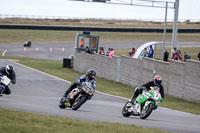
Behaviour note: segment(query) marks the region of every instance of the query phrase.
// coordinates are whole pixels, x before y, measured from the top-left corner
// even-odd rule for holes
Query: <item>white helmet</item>
[[[9,65],[7,65],[6,68],[6,72],[8,75],[13,72],[13,66]]]

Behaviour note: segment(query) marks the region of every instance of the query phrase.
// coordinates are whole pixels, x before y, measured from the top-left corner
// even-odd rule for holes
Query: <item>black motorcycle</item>
[[[32,42],[30,40],[24,43],[24,47],[31,47]]]
[[[61,109],[65,109],[67,107],[72,108],[72,110],[76,110],[80,108],[82,104],[83,105],[87,100],[90,100],[94,93],[93,89],[92,88],[92,84],[89,82],[84,82],[82,85],[72,90],[67,96],[68,97],[65,97],[63,96],[60,101],[59,106]]]
[[[0,75],[0,95],[1,97],[7,85],[8,87],[9,85],[11,82],[11,81],[8,77],[4,75]]]

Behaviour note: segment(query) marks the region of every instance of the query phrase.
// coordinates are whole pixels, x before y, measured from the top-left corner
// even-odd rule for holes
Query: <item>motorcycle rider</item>
[[[63,98],[64,97],[68,97],[66,96],[75,88],[82,85],[84,82],[90,82],[92,84],[93,88],[94,92],[95,91],[96,83],[96,78],[95,80],[96,75],[96,71],[93,69],[89,69],[86,74],[84,74],[75,81],[77,82],[75,82],[68,88],[64,94]],[[70,101],[67,102],[70,103]]]
[[[143,91],[144,90],[150,91],[148,90],[152,89],[149,87],[155,87],[155,86],[159,87],[159,93],[160,93],[162,98],[164,99],[164,87],[161,85],[162,79],[160,75],[156,75],[153,80],[154,81],[150,81],[145,84],[143,84],[141,88],[137,87],[135,90],[135,92],[131,100],[134,101],[140,93],[141,95]]]
[[[5,67],[0,68],[0,74],[3,75],[7,76],[11,81],[12,84],[15,84],[16,82],[16,75],[12,65],[8,64],[10,65],[8,65]],[[7,85],[3,93],[1,94],[6,94],[7,95],[11,94],[11,91],[9,87]]]

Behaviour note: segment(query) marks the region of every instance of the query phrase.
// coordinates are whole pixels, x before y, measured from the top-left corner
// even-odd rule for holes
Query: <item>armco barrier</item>
[[[119,57],[115,56],[111,58],[104,56],[85,54],[87,53],[78,53],[75,54],[73,67],[76,71],[84,73],[89,69],[94,68],[97,72],[97,76],[105,79],[110,80],[116,81],[133,87],[140,86],[144,83],[148,81],[152,80],[154,75],[153,73],[154,69],[157,74],[161,75],[163,79],[162,83],[165,89],[165,93],[173,96],[186,99],[192,101],[200,102],[200,61],[187,60],[186,62],[182,62],[171,60],[168,62],[161,61],[153,59],[145,58],[141,60],[135,59],[127,56],[123,56]]]
[[[59,26],[55,26],[37,25],[18,25],[4,24],[0,24],[0,29],[19,29],[36,30],[54,30],[71,31],[82,31],[105,32],[154,32],[163,33],[164,31],[164,29],[162,28],[117,28],[99,27],[75,27]],[[194,29],[178,29],[178,32],[181,33],[200,33],[200,29],[196,28]],[[166,29],[167,34],[168,33],[172,33],[172,29]]]

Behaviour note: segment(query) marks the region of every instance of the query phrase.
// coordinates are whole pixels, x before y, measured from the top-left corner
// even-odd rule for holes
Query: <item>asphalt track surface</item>
[[[159,107],[157,110],[153,111],[151,115],[146,120],[142,120],[138,117],[132,117],[126,118],[121,115],[121,111],[127,99],[104,94],[97,91],[94,96],[91,100],[86,102],[78,111],[73,111],[70,109],[60,109],[58,106],[59,101],[65,90],[71,83],[38,71],[19,64],[9,60],[0,59],[0,66],[4,66],[7,64],[11,64],[14,66],[17,76],[17,83],[14,85],[11,84],[10,87],[12,90],[12,94],[8,96],[6,95],[0,98],[0,107],[19,110],[41,114],[49,115],[58,116],[66,118],[72,118],[81,120],[94,121],[102,121],[114,123],[116,122],[118,123],[134,125],[164,130],[181,133],[199,133],[200,131],[199,122],[200,124],[200,116],[192,114]],[[5,56],[9,55],[16,56],[20,55],[20,51],[16,48],[15,49],[7,47],[3,47],[7,49]],[[0,50],[2,50],[1,46]]]

